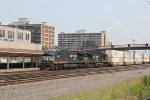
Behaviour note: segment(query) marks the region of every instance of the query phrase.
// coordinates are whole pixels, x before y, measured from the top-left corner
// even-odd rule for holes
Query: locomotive
[[[66,66],[69,65],[67,66],[75,65],[76,68],[85,68],[101,66],[112,66],[111,64],[106,61],[103,61],[107,58],[105,54],[102,53],[100,54],[92,52],[82,51],[74,51],[62,50],[56,49],[52,49],[50,50],[46,50],[42,56],[42,60],[40,65],[40,69],[43,70],[61,69],[62,69]]]

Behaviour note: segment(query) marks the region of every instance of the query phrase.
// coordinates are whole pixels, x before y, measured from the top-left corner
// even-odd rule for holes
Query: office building
[[[20,18],[19,17],[18,22],[13,22],[13,23],[8,25],[8,26],[13,27],[20,28],[18,29],[23,29],[31,31],[31,41],[32,43],[41,44],[43,49],[50,48],[54,48],[54,35],[55,27],[48,25],[49,24],[45,22],[39,23],[41,24],[37,24],[31,21],[33,20],[29,18]]]
[[[103,47],[107,46],[108,42],[107,44],[107,36],[105,31],[94,33],[86,33],[79,31],[78,32],[72,33],[66,33],[62,32],[59,34],[58,35],[58,47],[62,49],[76,50],[87,49],[92,49],[96,48]]]

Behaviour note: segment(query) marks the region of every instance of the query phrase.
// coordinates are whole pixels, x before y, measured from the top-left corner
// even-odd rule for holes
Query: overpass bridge
[[[144,44],[132,44],[118,45],[110,45],[105,47],[95,48],[98,50],[150,50],[150,44],[146,44],[148,43]]]
[[[150,50],[150,44],[146,43],[144,44],[131,44],[117,45],[110,45],[102,47],[96,48],[88,48],[84,49],[86,48],[78,49],[72,49],[69,51],[87,51],[96,50],[100,51],[107,50],[123,50],[121,51],[128,50]]]

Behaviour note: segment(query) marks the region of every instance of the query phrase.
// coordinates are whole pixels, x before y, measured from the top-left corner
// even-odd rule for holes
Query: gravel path
[[[20,84],[16,85],[4,86],[0,87],[0,100],[49,100],[47,99],[51,96],[55,96],[66,93],[69,93],[82,90],[88,88],[99,86],[102,86],[114,84],[121,81],[126,80],[133,77],[137,77],[150,73],[150,68],[146,68],[148,69],[143,69],[127,71],[110,73],[93,75],[77,77],[61,79],[53,80],[39,82]]]

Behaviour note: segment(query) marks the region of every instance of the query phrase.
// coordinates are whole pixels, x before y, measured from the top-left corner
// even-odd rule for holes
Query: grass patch
[[[146,75],[144,76],[139,78],[131,79],[122,82],[114,85],[105,87],[101,87],[93,88],[89,89],[74,93],[65,95],[63,95],[56,97],[51,98],[48,100],[140,100],[145,96],[150,95],[150,75]]]

